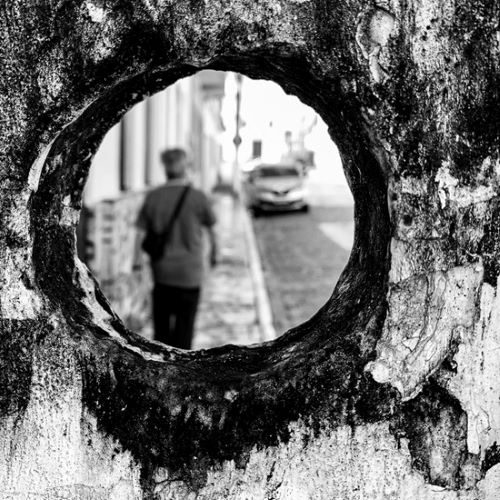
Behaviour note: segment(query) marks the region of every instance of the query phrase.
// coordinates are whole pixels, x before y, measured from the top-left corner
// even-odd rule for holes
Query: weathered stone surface
[[[1,6],[0,151],[0,411],[0,482],[4,498],[271,498],[498,498],[498,417],[495,348],[498,322],[494,311],[500,256],[498,213],[500,106],[499,6],[495,0],[456,3],[450,0],[398,1],[259,0],[249,1],[13,0]],[[202,68],[240,71],[252,77],[271,78],[321,112],[339,148],[356,203],[356,237],[351,259],[330,299],[314,318],[273,342],[252,348],[225,347],[200,353],[180,352],[148,342],[124,328],[86,269],[75,258],[75,230],[82,190],[91,158],[105,132],[138,99]]]

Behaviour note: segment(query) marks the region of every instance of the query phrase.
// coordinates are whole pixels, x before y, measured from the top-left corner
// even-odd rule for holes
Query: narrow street
[[[308,319],[327,301],[349,257],[353,234],[353,208],[351,196],[347,186],[330,184],[321,171],[311,171],[309,185],[310,197],[310,213],[272,213],[253,219],[253,224],[262,262],[273,315],[274,326],[278,335]]]

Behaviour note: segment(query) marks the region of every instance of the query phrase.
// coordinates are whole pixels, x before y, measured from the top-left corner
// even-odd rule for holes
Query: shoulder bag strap
[[[164,249],[170,237],[175,222],[179,215],[190,188],[188,184],[184,189],[180,196],[174,209],[173,213],[163,234],[162,242]]]

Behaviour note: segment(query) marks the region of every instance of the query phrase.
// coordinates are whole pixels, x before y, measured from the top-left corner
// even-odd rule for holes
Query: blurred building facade
[[[241,93],[241,106],[239,119],[236,123],[231,118],[235,113],[234,99],[226,99],[223,112],[227,122],[225,146],[228,150],[228,157],[231,153],[233,137],[239,136],[241,141],[239,148],[239,162],[244,171],[250,169],[260,161],[267,163],[291,162],[300,164],[305,167],[315,167],[328,172],[329,181],[338,184],[346,185],[341,161],[336,147],[329,136],[327,126],[318,114],[311,108],[303,103],[295,96],[286,94],[280,86],[273,82],[260,80],[253,80],[244,76],[240,81],[233,74],[227,77],[227,94]],[[238,122],[239,129],[235,130]]]
[[[207,192],[212,190],[221,177],[223,124],[221,110],[224,95],[225,73],[212,71],[202,71],[191,77],[182,80],[136,105],[107,134],[94,158],[83,198],[84,208],[80,222],[78,238],[78,254],[98,279],[105,294],[110,300],[115,310],[130,329],[141,330],[149,319],[149,305],[151,280],[146,262],[134,269],[135,221],[147,190],[166,182],[159,154],[168,147],[182,147],[188,151],[192,160],[192,168],[190,175],[193,184]]]

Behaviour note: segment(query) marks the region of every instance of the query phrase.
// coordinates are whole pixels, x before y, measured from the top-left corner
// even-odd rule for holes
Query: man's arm
[[[142,244],[147,233],[148,221],[146,204],[146,200],[145,200],[138,214],[137,219],[135,223],[135,229],[136,233],[133,251],[133,260],[132,262],[133,270],[136,270],[142,268],[144,264],[144,256],[142,250]]]
[[[218,251],[217,238],[216,233],[214,229],[214,225],[212,225],[207,227],[209,237],[210,245],[210,250],[209,259],[211,267],[215,267],[218,262]]]
[[[133,269],[136,270],[142,268],[143,266],[142,244],[146,235],[146,231],[143,227],[135,226],[136,234],[134,245],[133,264]]]
[[[201,221],[202,225],[206,227],[208,233],[210,245],[209,260],[211,267],[215,267],[217,265],[218,255],[218,251],[217,238],[215,230],[215,225],[217,220],[211,204],[209,200],[205,194],[201,192],[202,198],[202,204]]]

